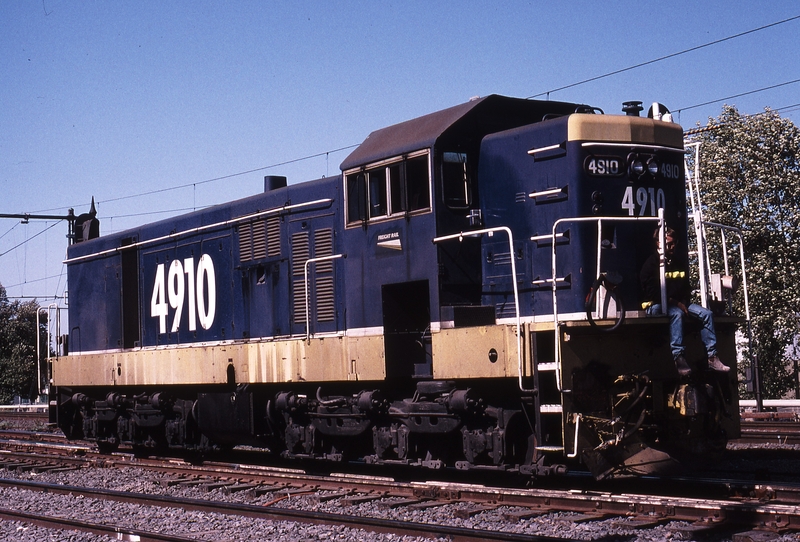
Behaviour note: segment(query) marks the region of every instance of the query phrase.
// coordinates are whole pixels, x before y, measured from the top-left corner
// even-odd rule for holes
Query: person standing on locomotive
[[[717,354],[713,315],[711,311],[697,304],[690,302],[691,290],[687,263],[676,256],[677,237],[673,229],[667,228],[665,232],[665,245],[664,250],[666,287],[670,335],[670,344],[676,367],[681,377],[691,375],[691,369],[684,355],[685,351],[683,323],[686,318],[691,316],[699,320],[702,324],[700,335],[707,352],[709,369],[720,372],[728,372],[730,368],[721,362]],[[660,303],[661,297],[659,255],[657,251],[649,257],[643,266],[640,275],[641,286],[645,296],[643,306],[650,315],[662,314]],[[658,229],[653,236],[658,240]]]

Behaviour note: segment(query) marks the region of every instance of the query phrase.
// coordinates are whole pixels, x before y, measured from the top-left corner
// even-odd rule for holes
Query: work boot
[[[691,368],[686,360],[683,355],[679,355],[675,357],[675,362],[676,368],[680,376],[684,377],[691,375]]]
[[[727,366],[721,362],[717,355],[713,355],[708,358],[708,367],[714,371],[726,373],[730,371],[730,367]]]

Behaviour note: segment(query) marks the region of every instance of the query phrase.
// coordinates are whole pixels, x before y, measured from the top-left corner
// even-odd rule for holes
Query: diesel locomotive
[[[143,452],[173,449],[201,453],[247,444],[284,457],[419,467],[494,470],[543,477],[582,464],[598,478],[651,473],[675,467],[686,458],[718,450],[739,434],[734,317],[717,318],[718,355],[734,368],[728,375],[706,370],[703,345],[689,325],[686,357],[695,369],[689,377],[678,376],[670,350],[667,317],[644,313],[638,272],[658,246],[652,239],[669,226],[688,247],[683,131],[655,106],[646,118],[639,103],[627,103],[625,115],[609,115],[589,105],[489,96],[372,132],[341,164],[341,175],[293,184],[278,176],[266,177],[264,193],[109,235],[90,235],[68,247],[69,352],[52,363],[51,409],[66,437],[94,441],[104,451],[126,444]]]

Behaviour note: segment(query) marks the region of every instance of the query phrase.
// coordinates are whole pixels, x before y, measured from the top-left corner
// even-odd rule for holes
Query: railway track
[[[757,419],[743,419],[741,423],[741,438],[736,441],[740,443],[763,444],[800,445],[800,423],[795,418],[793,413],[792,418],[784,419],[769,417]]]
[[[510,524],[554,515],[567,522],[615,522],[644,529],[677,521],[688,523],[687,529],[717,530],[742,532],[755,527],[771,529],[776,532],[800,530],[800,488],[740,482],[719,484],[711,491],[711,482],[706,483],[709,492],[727,488],[727,495],[688,498],[673,494],[633,492],[626,486],[602,486],[603,490],[543,488],[506,488],[450,482],[404,482],[389,478],[332,473],[325,476],[311,474],[295,469],[279,469],[239,464],[211,463],[192,465],[176,460],[142,459],[124,453],[107,456],[79,448],[69,451],[57,443],[51,456],[46,450],[51,444],[5,440],[12,443],[11,450],[0,455],[0,467],[18,474],[0,481],[0,487],[76,496],[100,501],[131,502],[144,506],[223,513],[229,515],[276,521],[304,522],[325,525],[344,525],[361,530],[428,537],[444,536],[452,540],[522,540],[504,529],[483,532],[473,529],[463,532],[454,527],[359,516],[350,511],[362,503],[373,502],[378,509],[412,511],[445,509],[454,517],[468,519],[479,514],[496,514]],[[94,467],[141,469],[156,481],[163,494],[141,494],[60,483],[52,484],[20,479],[20,471],[65,472]],[[163,535],[130,528],[125,536],[137,536],[141,540],[186,540],[179,534]],[[185,499],[169,496],[169,488],[193,487],[208,494],[206,498]],[[329,508],[327,512],[283,506],[300,500]],[[96,520],[87,521],[86,533],[110,526]],[[239,502],[224,502],[218,498],[239,494]],[[703,485],[689,480],[694,495],[698,495]],[[642,480],[636,486],[647,487],[647,480]],[[10,510],[5,517],[10,519],[16,511]],[[525,540],[537,540],[526,534]]]
[[[159,507],[276,521],[286,521],[341,526],[378,533],[389,533],[399,536],[417,536],[467,541],[488,540],[508,541],[523,540],[552,540],[552,537],[542,537],[498,531],[478,530],[459,527],[353,515],[346,513],[334,513],[282,508],[272,505],[257,505],[159,495],[145,495],[128,492],[55,484],[14,480],[0,480],[0,487],[13,487],[18,490],[38,491],[51,495],[68,495],[72,498],[130,503],[141,507]],[[672,517],[657,512],[658,505],[654,500],[647,504],[640,502],[635,507],[645,514],[631,515],[630,503],[625,504],[628,513],[613,510],[611,505],[616,499],[609,495],[596,494],[581,496],[592,510],[567,516],[560,521],[577,523],[614,519],[639,528],[661,524],[683,517],[697,517],[692,523],[693,530],[715,531],[751,527],[756,525],[770,527],[775,530],[800,529],[796,516],[796,507],[773,505],[672,499],[670,505],[674,513]],[[70,518],[58,528],[78,528],[87,532],[126,533],[137,536],[144,540],[190,540],[184,535],[167,535],[106,523]],[[555,509],[564,508],[565,498],[574,503],[575,497],[553,494],[547,507],[526,509],[512,508],[503,515],[510,522],[549,514]],[[414,506],[424,500],[411,501],[387,494],[381,498],[387,507],[397,508]],[[455,515],[463,518],[490,510],[485,506],[469,505],[459,508]],[[16,511],[3,510],[0,515],[12,520]],[[59,518],[51,517],[46,521],[53,524]],[[319,494],[319,499],[327,499],[325,492]],[[740,521],[747,516],[750,522]]]
[[[235,503],[158,495],[144,495],[135,493],[46,483],[0,480],[0,487],[14,487],[51,494],[71,495],[79,498],[128,503],[143,507],[165,507],[183,510],[264,519],[274,521],[286,521],[338,526],[342,526],[379,533],[389,533],[401,536],[418,536],[468,542],[485,540],[490,541],[552,540],[552,537],[534,537],[516,534],[377,518],[354,516],[345,513],[340,514]],[[103,534],[128,533],[139,537],[143,540],[194,540],[180,535],[167,535],[86,521],[84,527],[78,520],[69,520],[64,526],[97,532],[103,530]],[[11,518],[14,511],[0,510],[0,517],[7,513]],[[55,522],[60,518],[50,517],[47,522]]]
[[[116,526],[88,521],[74,520],[65,517],[34,514],[4,508],[0,508],[0,520],[17,522],[51,529],[82,532],[108,536],[120,540],[151,542],[185,542],[196,541],[196,539],[165,534],[155,533],[149,531],[134,529],[123,529]]]

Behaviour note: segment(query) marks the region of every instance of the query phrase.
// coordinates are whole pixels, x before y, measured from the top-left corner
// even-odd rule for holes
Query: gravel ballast
[[[115,469],[93,468],[59,473],[2,472],[3,477],[85,487],[209,500],[271,506],[426,523],[434,523],[475,529],[587,540],[661,541],[666,540],[732,540],[717,533],[712,538],[695,532],[688,523],[674,521],[649,529],[627,528],[628,519],[616,517],[607,520],[579,523],[569,520],[573,513],[550,513],[516,522],[509,522],[502,516],[515,508],[502,507],[482,512],[465,519],[454,517],[456,509],[466,505],[457,503],[421,510],[404,507],[393,508],[385,506],[390,498],[343,508],[337,499],[321,503],[307,495],[279,499],[280,491],[253,498],[241,493],[226,495],[220,490],[208,492],[196,487],[167,486],[158,483],[158,478],[166,476],[136,468]],[[279,540],[289,542],[297,541],[366,540],[404,542],[430,539],[373,533],[349,528],[247,518],[228,515],[99,500],[70,495],[45,494],[20,488],[0,488],[0,497],[5,507],[30,513],[83,519],[133,529],[184,536],[200,540]],[[114,540],[108,537],[44,529],[15,522],[0,522],[0,537],[4,540]],[[785,535],[775,540],[797,542],[797,535]]]

